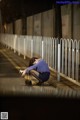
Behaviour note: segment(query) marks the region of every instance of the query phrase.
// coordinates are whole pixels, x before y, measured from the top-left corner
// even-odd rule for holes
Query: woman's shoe
[[[32,85],[32,84],[31,80],[26,80],[25,83],[27,85]]]
[[[35,85],[39,85],[39,86],[43,84],[43,82],[39,82]]]

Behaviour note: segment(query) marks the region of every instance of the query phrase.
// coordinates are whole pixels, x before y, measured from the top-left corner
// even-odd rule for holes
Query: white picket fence
[[[66,39],[61,38],[60,41],[60,53],[59,51],[58,48],[58,39],[56,38],[45,37],[39,36],[34,36],[22,35],[0,34],[0,43],[5,44],[3,45],[7,45],[5,46],[14,50],[14,54],[16,52],[18,52],[18,55],[22,54],[24,57],[25,60],[26,58],[26,56],[31,58],[31,57],[35,56],[43,58],[47,62],[50,67],[56,71],[57,71],[72,79],[74,81],[79,82],[80,80],[80,40],[76,41],[78,40]],[[59,61],[57,60],[59,59],[58,57],[58,53],[59,53],[61,54],[59,55],[60,59],[60,65],[58,65]],[[58,67],[60,67],[60,71],[58,71]]]

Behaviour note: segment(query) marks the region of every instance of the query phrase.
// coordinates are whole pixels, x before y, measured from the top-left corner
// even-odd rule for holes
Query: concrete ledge
[[[73,79],[65,75],[66,74],[59,73],[62,78],[63,76],[64,80],[67,80],[71,82],[80,87],[80,83]],[[50,67],[50,70],[56,73],[57,74],[58,74],[57,71]]]

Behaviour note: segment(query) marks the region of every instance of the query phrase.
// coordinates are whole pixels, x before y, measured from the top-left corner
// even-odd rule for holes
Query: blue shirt
[[[50,70],[47,63],[42,59],[41,59],[37,62],[39,63],[34,64],[34,65],[29,67],[26,69],[26,73],[29,73],[29,71],[34,70],[38,71],[36,72],[42,72],[40,73],[45,72],[49,72],[50,74]]]

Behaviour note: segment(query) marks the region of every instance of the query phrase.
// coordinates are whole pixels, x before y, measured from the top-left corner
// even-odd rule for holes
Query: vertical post
[[[79,58],[80,54],[79,56],[80,53],[79,52],[80,41],[78,41],[76,47],[76,79],[78,82],[79,78],[79,63],[80,59]]]
[[[43,13],[41,13],[41,36],[43,36]]]
[[[62,73],[64,73],[64,41],[66,40],[62,39]]]
[[[55,4],[55,10],[54,8],[55,12],[54,10],[55,16],[55,37],[58,38],[56,37],[61,38],[62,36],[62,26],[61,13],[61,6],[59,4]]]
[[[71,39],[68,43],[68,74],[69,78],[71,76],[70,72],[71,74]]]
[[[27,17],[23,16],[22,21],[22,35],[26,35],[26,18]]]
[[[58,40],[57,48],[56,49],[58,50],[56,50],[58,54],[56,55],[58,55],[57,58],[58,59],[57,64],[58,71],[57,78],[59,82],[60,80],[60,73],[59,75],[60,71],[60,39],[62,36],[62,27],[61,14],[61,6],[59,4],[55,4],[54,8],[55,6],[55,37],[59,39]],[[55,60],[55,62],[56,62],[56,61]]]
[[[15,19],[13,22],[13,34],[15,34]]]
[[[17,35],[15,35],[14,40],[14,53],[16,53],[16,43]]]
[[[55,70],[57,70],[57,46],[58,48],[57,43],[57,39],[55,39]]]
[[[64,71],[66,72],[64,72],[66,76],[68,73],[67,71],[68,67],[68,61],[67,63],[68,55],[68,40],[65,39],[65,53],[64,51],[65,57],[64,56],[65,60],[65,64],[64,67],[65,65]]]
[[[74,17],[74,13],[73,9],[74,11],[73,4],[71,4],[71,37],[73,40],[73,35],[74,27],[73,29]]]
[[[75,63],[75,45],[76,43],[72,41],[72,78],[75,79],[74,76],[75,72],[74,74],[74,69],[75,65],[74,67]]]
[[[42,39],[42,60],[44,57],[44,41]]]
[[[60,71],[60,42],[58,45],[58,71],[57,78],[59,82],[60,80],[60,73],[59,75]]]
[[[19,35],[17,40],[18,42],[18,54],[20,57],[20,36]]]
[[[25,54],[25,50],[26,52],[25,47],[25,37],[24,39],[24,59],[26,59]]]
[[[55,39],[53,39],[53,68],[55,68]]]
[[[31,57],[33,57],[33,39],[31,39]]]
[[[7,37],[7,44],[9,50],[9,44],[10,42],[8,38],[8,34],[6,37]]]

